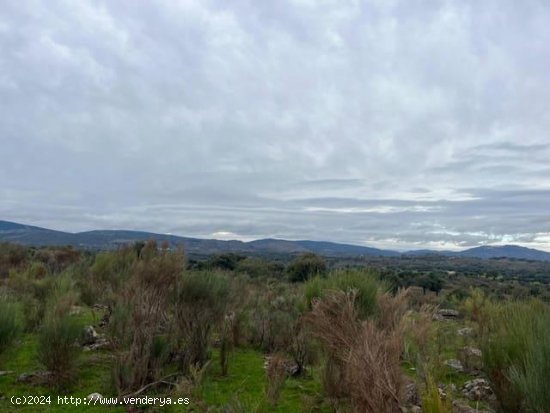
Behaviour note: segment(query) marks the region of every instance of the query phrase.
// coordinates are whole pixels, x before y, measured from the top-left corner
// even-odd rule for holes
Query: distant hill
[[[381,250],[373,248],[327,242],[307,241],[292,241],[276,239],[263,239],[247,242],[232,240],[227,241],[212,239],[201,239],[138,231],[120,230],[99,230],[74,233],[69,233],[4,221],[0,221],[0,241],[11,242],[27,245],[41,246],[70,245],[78,248],[95,249],[101,250],[118,248],[119,246],[139,241],[154,240],[160,243],[167,242],[173,247],[181,245],[188,253],[207,254],[227,252],[296,254],[306,252],[313,252],[327,256],[354,256],[358,255],[377,256],[385,256],[400,255],[396,252]]]
[[[188,253],[207,254],[229,252],[252,253],[270,253],[293,254],[308,252],[314,252],[320,255],[336,257],[343,256],[372,256],[393,257],[402,255],[431,256],[450,256],[480,258],[485,259],[502,257],[520,259],[550,261],[550,253],[538,250],[513,245],[497,246],[481,246],[457,252],[448,251],[419,250],[402,253],[362,246],[321,241],[302,240],[294,241],[275,239],[263,239],[246,242],[235,240],[226,241],[213,239],[204,239],[184,237],[172,235],[138,231],[120,230],[99,230],[74,233],[64,232],[6,221],[0,221],[0,242],[9,242],[37,246],[69,245],[79,248],[102,250],[115,249],[120,246],[138,241],[154,240],[160,243],[167,242],[171,247],[182,246]]]
[[[506,245],[502,246],[483,246],[472,248],[461,252],[457,255],[464,257],[474,257],[487,259],[504,257],[509,258],[524,259],[533,260],[550,261],[550,253],[534,249],[512,245]]]
[[[447,251],[425,250],[419,250],[409,251],[403,254],[411,256],[436,256],[461,257],[487,259],[500,258],[522,259],[529,260],[550,261],[550,253],[544,251],[513,245],[506,245],[502,246],[484,246],[476,247],[460,251]]]

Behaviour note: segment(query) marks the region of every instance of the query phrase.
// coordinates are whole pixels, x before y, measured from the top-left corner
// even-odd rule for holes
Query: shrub
[[[71,316],[66,313],[61,313],[55,309],[46,314],[38,335],[38,360],[42,364],[52,373],[52,384],[59,388],[65,388],[71,384],[75,378],[77,362],[80,351],[80,349],[76,344],[82,332],[82,326],[77,323]]]
[[[547,305],[544,309],[541,305],[540,308],[534,308],[535,312],[532,313],[533,321],[533,329],[532,333],[529,337],[522,359],[524,365],[515,365],[511,368],[510,375],[511,380],[520,390],[524,396],[525,400],[530,412],[537,413],[550,412],[550,393],[547,388],[550,382],[550,310]]]
[[[289,263],[286,269],[286,273],[290,282],[303,282],[314,276],[324,274],[327,268],[325,260],[314,253],[304,253]]]
[[[375,272],[368,270],[347,270],[337,270],[330,273],[326,278],[316,277],[307,282],[306,286],[305,295],[308,308],[312,308],[313,299],[321,298],[331,291],[339,291],[348,292],[355,291],[355,297],[354,302],[357,307],[359,315],[362,319],[374,314],[377,310],[377,297],[379,293],[389,288],[378,280]]]
[[[0,353],[7,349],[19,335],[22,329],[21,316],[20,317],[21,310],[19,304],[0,294]]]
[[[177,293],[175,304],[175,319],[182,342],[182,368],[185,373],[192,365],[203,366],[208,359],[209,340],[213,327],[221,322],[226,312],[229,296],[229,282],[225,276],[212,272],[187,272],[178,280]]]
[[[149,243],[140,250],[140,258],[135,261],[129,271],[131,276],[116,297],[112,318],[111,334],[118,354],[113,373],[114,384],[119,393],[135,390],[156,379],[161,375],[163,365],[167,358],[169,344],[164,335],[169,326],[165,316],[175,292],[177,280],[183,269],[183,255],[179,253],[159,252],[154,243]]]
[[[269,359],[266,371],[267,380],[266,397],[271,406],[277,405],[282,390],[287,377],[286,368],[286,362],[284,357],[278,354],[274,354]]]
[[[439,389],[432,377],[428,374],[426,381],[426,388],[422,395],[422,402],[423,412],[428,413],[452,413],[452,406],[450,400],[443,400],[440,395]]]
[[[550,321],[550,309],[547,305],[537,301],[490,304],[486,307],[487,329],[482,338],[483,366],[503,411],[507,413],[527,411],[537,412],[548,411],[550,404],[547,388],[550,378],[550,371],[548,367],[550,335],[549,331]]]
[[[324,382],[334,387],[325,388],[336,397],[349,396],[354,412],[400,412],[400,403],[399,396],[403,384],[400,360],[403,344],[401,328],[397,326],[393,329],[383,329],[377,320],[371,319],[362,322],[359,316],[359,307],[355,302],[357,292],[334,291],[313,302],[313,310],[306,317],[310,321],[313,333],[323,344],[327,352],[328,361],[326,370],[330,375],[329,380]],[[396,303],[390,306],[398,309],[399,305]]]

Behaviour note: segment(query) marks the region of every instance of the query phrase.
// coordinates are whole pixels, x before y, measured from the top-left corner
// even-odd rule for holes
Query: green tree
[[[326,261],[321,257],[313,253],[304,253],[293,260],[289,263],[286,269],[287,278],[292,282],[301,282],[306,281],[313,276],[325,273],[327,269]]]

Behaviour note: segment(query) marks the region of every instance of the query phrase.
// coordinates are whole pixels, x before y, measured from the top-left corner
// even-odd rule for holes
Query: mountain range
[[[138,231],[120,230],[100,230],[72,233],[60,231],[0,220],[0,242],[9,242],[32,246],[70,245],[78,248],[102,250],[109,249],[114,249],[126,244],[146,240],[154,240],[160,243],[167,242],[172,246],[182,245],[187,253],[206,254],[229,252],[252,253],[274,253],[293,254],[307,252],[312,252],[325,256],[372,256],[395,257],[406,255],[424,256],[429,255],[435,256],[480,258],[485,259],[502,257],[520,259],[550,261],[550,253],[514,245],[494,246],[482,246],[460,251],[447,251],[421,250],[401,252],[354,245],[322,241],[301,240],[295,241],[276,239],[263,239],[246,242],[235,240],[223,240],[194,238],[172,235]]]

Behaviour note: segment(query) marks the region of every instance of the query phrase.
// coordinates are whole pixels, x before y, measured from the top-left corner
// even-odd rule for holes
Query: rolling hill
[[[206,254],[229,252],[252,253],[268,253],[293,254],[307,252],[313,252],[325,256],[373,256],[394,257],[402,255],[434,255],[464,257],[487,259],[500,257],[531,260],[550,261],[550,253],[543,251],[513,245],[497,246],[482,246],[460,251],[443,251],[421,250],[402,253],[362,246],[322,241],[301,240],[295,241],[276,239],[263,239],[246,242],[231,240],[202,239],[139,231],[119,230],[99,230],[74,233],[70,233],[6,221],[0,221],[0,242],[11,242],[25,245],[40,246],[69,245],[79,248],[100,250],[115,249],[122,245],[145,240],[154,240],[160,243],[166,242],[173,247],[180,245],[189,253]]]

